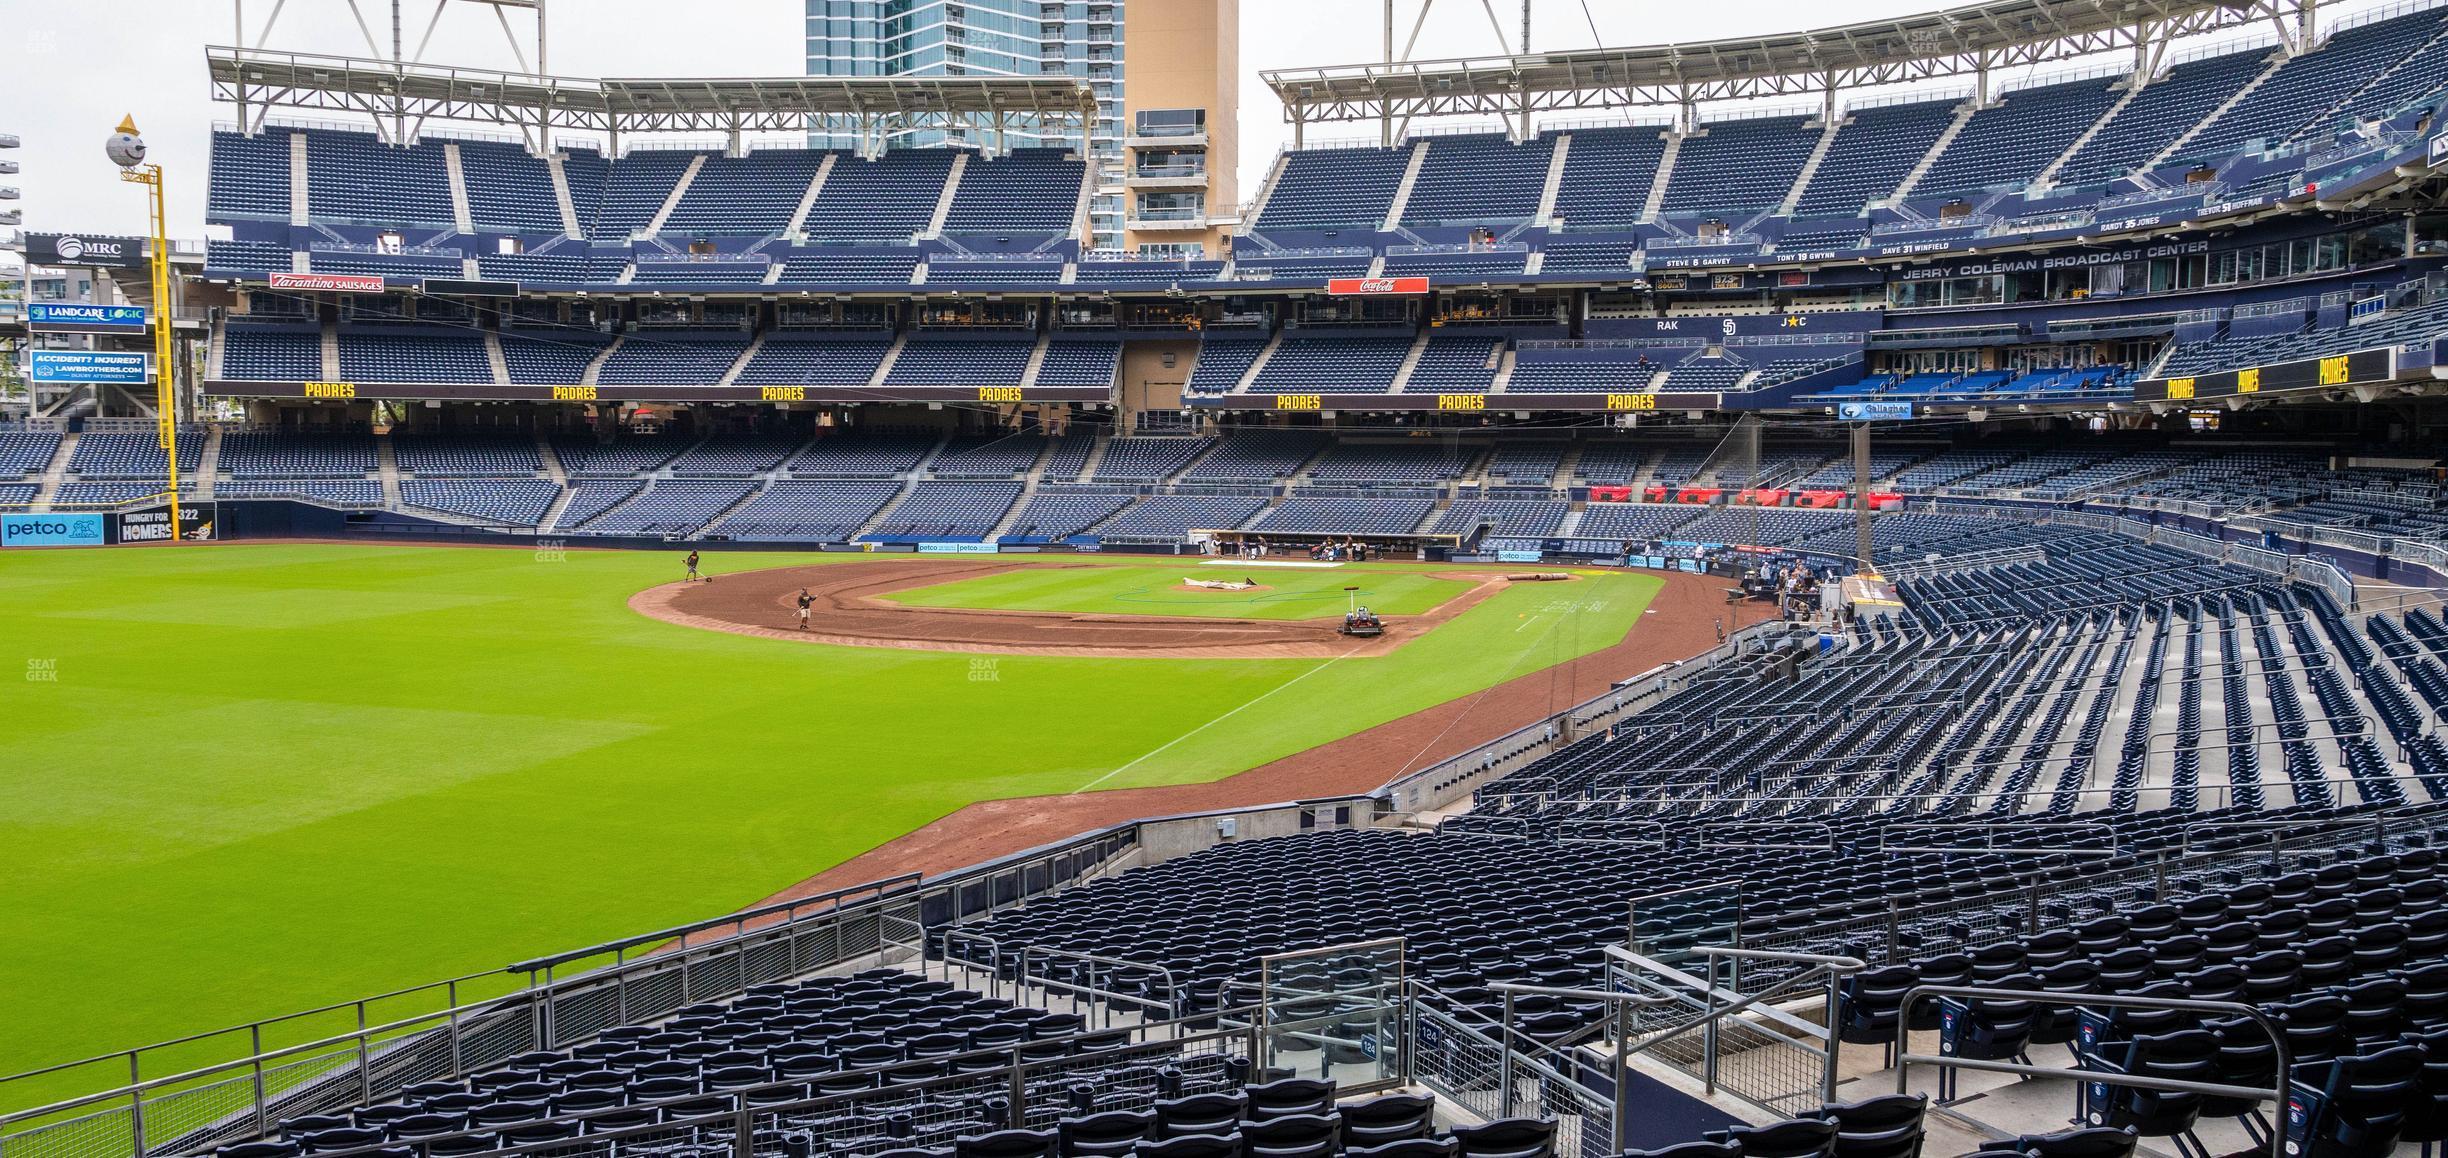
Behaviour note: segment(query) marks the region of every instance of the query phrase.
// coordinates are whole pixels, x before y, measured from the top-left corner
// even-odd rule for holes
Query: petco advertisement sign
[[[1425,276],[1413,277],[1337,278],[1327,281],[1328,294],[1335,296],[1415,295],[1427,294],[1430,280]]]
[[[377,275],[317,274],[311,273],[271,272],[266,275],[268,288],[331,292],[382,292],[385,288],[384,277]]]
[[[138,352],[66,351],[31,351],[30,376],[32,381],[40,383],[83,383],[144,384],[150,380],[150,355]]]
[[[0,547],[59,546],[99,546],[104,544],[104,521],[101,513],[83,514],[48,514],[0,515]]]

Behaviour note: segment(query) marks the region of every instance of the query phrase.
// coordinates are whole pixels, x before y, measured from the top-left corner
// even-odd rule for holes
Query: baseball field
[[[750,904],[975,801],[1215,780],[1622,641],[1659,586],[1643,575],[1594,575],[1569,584],[1497,585],[1451,607],[1473,584],[1400,565],[1252,572],[1263,586],[1237,603],[1179,604],[1185,574],[1240,578],[1240,571],[1078,557],[899,592],[906,605],[1132,616],[1339,617],[1347,593],[1395,615],[1447,608],[1436,627],[1380,655],[1268,659],[1086,658],[787,642],[657,620],[632,609],[631,597],[680,577],[673,553],[227,543],[222,546],[10,553],[0,561],[10,673],[0,687],[9,774],[0,777],[0,926],[0,1072],[12,1072],[569,949]],[[752,568],[881,566],[856,555],[709,554],[716,580]],[[90,1073],[0,1090],[19,1108],[94,1085]]]

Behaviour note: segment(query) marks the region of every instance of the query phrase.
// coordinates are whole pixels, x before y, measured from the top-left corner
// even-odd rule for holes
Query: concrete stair
[[[819,168],[804,191],[783,231],[785,236],[795,238],[802,236],[806,220],[836,164],[839,154],[828,152],[820,163]],[[776,263],[776,268],[768,279],[769,283],[778,276],[780,263]]]
[[[225,428],[217,423],[207,427],[202,447],[191,465],[193,498],[213,499],[219,468],[218,462]]]
[[[489,365],[495,385],[509,385],[510,378],[505,355],[497,332],[486,331],[484,341]]]
[[[1967,99],[1957,110],[1955,116],[1934,140],[1927,152],[1907,173],[1894,192],[1887,200],[1891,203],[1899,202],[1907,198],[1972,117],[1980,109],[1977,102]]]
[[[772,485],[770,479],[762,485],[752,488],[738,500],[724,508],[702,523],[686,537],[693,539],[698,538],[716,529],[722,522],[769,490]]]
[[[1408,381],[1425,352],[1429,341],[1429,336],[1424,333],[1416,337],[1392,380],[1389,393],[1399,394],[1403,392]]]
[[[1540,200],[1533,216],[1533,222],[1553,228],[1554,208],[1559,195],[1568,155],[1573,138],[1569,132],[1558,135],[1553,144],[1550,165],[1543,182]],[[1534,269],[1527,272],[1538,272]]]
[[[308,142],[306,133],[292,133],[289,138],[290,150],[290,224],[294,227],[305,227],[311,224],[308,154]]]
[[[1804,195],[1808,186],[1823,163],[1847,118],[1840,115],[1830,119],[1826,124],[1820,137],[1793,184],[1774,212],[1778,215],[1790,216]]]
[[[320,330],[320,355],[322,379],[328,382],[343,381],[337,336],[336,323],[325,323]]]
[[[2289,56],[2281,51],[2274,51],[2264,68],[2223,102],[2174,138],[2140,167],[2145,170],[2157,167],[2165,163],[2206,127],[2218,120],[2237,104],[2259,88],[2287,62]]]
[[[1279,329],[1270,339],[1268,343],[1236,382],[1230,393],[1247,393],[1265,365],[1279,348],[1283,340],[1283,332]]]
[[[2036,175],[2032,183],[2034,190],[2045,191],[2053,186],[2055,175],[2132,102],[2148,86],[2129,82],[2125,92],[2097,119],[2064,150]]]
[[[1654,221],[1660,212],[1685,135],[1678,132],[1670,132],[1667,137],[1667,144],[1662,154],[1650,188],[1645,195],[1640,221]]]
[[[1020,384],[1024,387],[1035,386],[1050,347],[1050,335],[1041,335],[1033,346],[1023,371]]]
[[[906,334],[896,334],[892,343],[879,362],[867,383],[869,389],[880,389],[904,348],[906,343]]]
[[[569,481],[566,471],[560,462],[549,438],[539,432],[535,439],[536,449],[546,474],[555,484],[566,491]]]
[[[915,478],[903,481],[900,491],[847,538],[855,541],[859,536],[872,532],[876,528],[887,524],[900,507],[914,494]]]
[[[381,484],[383,504],[386,508],[396,510],[401,508],[400,472],[392,440],[387,433],[377,436],[378,474]]]
[[[580,385],[598,385],[600,371],[608,361],[626,342],[626,336],[622,336],[606,346],[587,366],[581,374]]]
[[[660,234],[696,176],[704,166],[707,154],[699,153],[692,156],[689,164],[675,182],[673,187],[656,213],[639,233],[644,236],[654,236]]]
[[[557,206],[562,218],[564,235],[575,239],[584,237],[584,227],[578,217],[563,160],[563,154],[551,153],[545,158]]]
[[[1422,139],[1414,144],[1401,180],[1380,227],[1380,232],[1393,232],[1398,228],[1407,207],[1407,203],[1430,148],[1430,140]]]
[[[966,152],[955,153],[949,173],[926,227],[920,236],[925,239],[940,238],[957,193],[958,186],[965,171],[970,155]]]
[[[1242,223],[1243,231],[1254,228],[1288,163],[1290,151],[1284,151],[1277,154],[1262,182],[1257,199],[1252,203]]]
[[[1059,480],[1068,482],[1075,481],[1079,478],[1091,478],[1100,466],[1111,444],[1111,436],[1099,435],[1094,437],[1090,452],[1084,461],[1080,475],[1073,479]]]
[[[454,218],[454,226],[460,234],[473,234],[475,230],[465,178],[460,147],[456,142],[446,142],[444,149],[445,169]]]
[[[72,431],[64,435],[52,458],[38,477],[38,491],[31,505],[32,510],[38,512],[49,511],[49,505],[66,477],[69,463],[73,460],[76,445],[82,434]]]
[[[1569,489],[1569,481],[1578,470],[1583,453],[1582,443],[1568,443],[1555,469],[1552,479],[1552,486]]]
[[[755,358],[765,343],[766,335],[760,332],[726,370],[718,381],[718,385],[726,387],[734,385],[746,366]]]

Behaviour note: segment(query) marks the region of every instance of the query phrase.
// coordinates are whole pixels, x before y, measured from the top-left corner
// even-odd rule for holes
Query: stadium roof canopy
[[[1837,90],[1964,76],[2122,50],[2132,52],[2137,65],[2156,66],[2171,40],[2265,22],[2290,43],[2302,43],[2318,0],[1999,0],[1991,3],[1825,29],[1708,42],[1278,70],[1262,73],[1295,124],[1480,114],[1499,115],[1736,100],[1804,94],[1825,98]]]
[[[827,77],[590,79],[285,51],[209,47],[206,52],[215,99],[238,104],[244,129],[250,110],[284,108],[365,113],[402,137],[426,120],[479,121],[546,130],[566,128],[621,134],[647,132],[797,132],[822,124],[965,122],[986,123],[1007,116],[1086,124],[1097,114],[1094,94],[1086,82],[1068,77],[831,78]]]

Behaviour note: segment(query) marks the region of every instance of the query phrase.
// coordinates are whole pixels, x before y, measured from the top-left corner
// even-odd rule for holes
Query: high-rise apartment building
[[[1100,109],[1091,133],[1090,245],[1154,253],[1219,252],[1237,207],[1234,167],[1238,0],[822,0],[807,0],[807,68],[812,76],[1073,76],[1091,84]],[[1006,126],[1005,145],[1077,146],[1076,129],[1015,119]],[[940,129],[911,129],[889,139],[890,147],[996,144]],[[814,133],[817,144],[848,147],[853,139]]]

